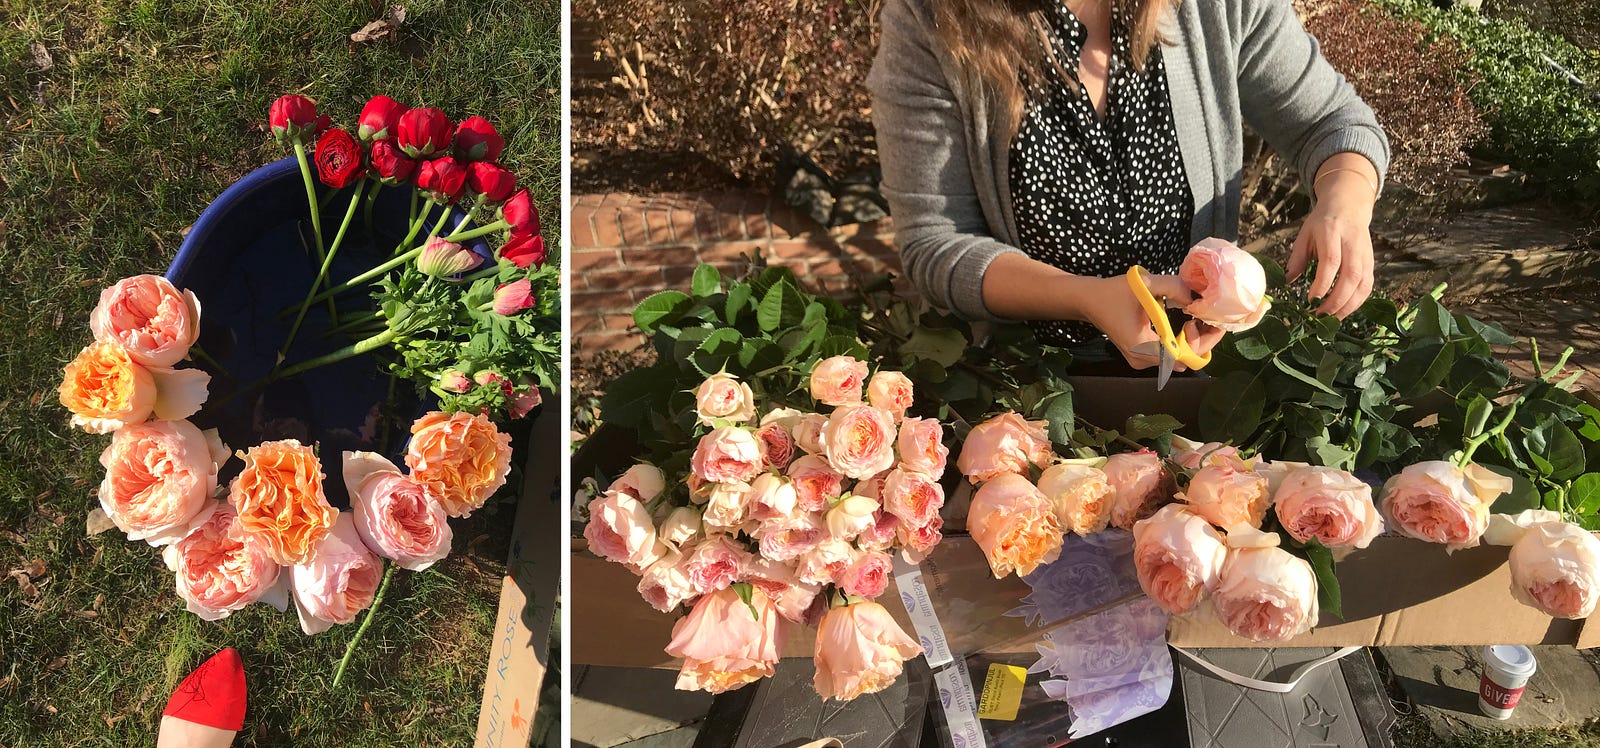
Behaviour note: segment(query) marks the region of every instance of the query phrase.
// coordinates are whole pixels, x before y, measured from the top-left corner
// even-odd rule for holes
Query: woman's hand
[[[1084,318],[1103,332],[1134,369],[1146,369],[1159,365],[1159,357],[1135,353],[1132,349],[1144,343],[1159,341],[1144,308],[1134,294],[1125,277],[1120,275],[1107,278],[1085,278],[1085,302],[1082,306]],[[1156,298],[1164,297],[1169,308],[1181,308],[1193,300],[1192,294],[1176,275],[1145,275],[1146,285]],[[1224,331],[1192,320],[1183,327],[1188,342],[1195,353],[1203,355],[1221,341]],[[1176,362],[1174,369],[1181,372],[1187,367]]]
[[[1293,247],[1286,270],[1289,281],[1297,279],[1307,268],[1312,259],[1317,260],[1317,269],[1309,291],[1309,299],[1323,299],[1316,311],[1343,319],[1362,305],[1370,295],[1374,281],[1374,255],[1370,232],[1370,226],[1375,198],[1376,171],[1365,158],[1355,154],[1344,153],[1329,159],[1321,168],[1316,182],[1317,198],[1313,210],[1303,224]]]

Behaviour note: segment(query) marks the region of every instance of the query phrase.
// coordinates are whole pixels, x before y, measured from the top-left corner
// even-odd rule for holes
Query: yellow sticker
[[[1014,721],[1017,716],[1026,681],[1027,671],[1022,667],[997,663],[990,663],[980,697],[977,711],[979,718],[1003,721]]]

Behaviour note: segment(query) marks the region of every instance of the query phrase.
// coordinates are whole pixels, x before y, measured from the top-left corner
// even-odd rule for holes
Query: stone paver
[[[1567,645],[1533,646],[1538,667],[1510,720],[1495,720],[1480,713],[1477,708],[1477,691],[1482,670],[1481,647],[1390,647],[1380,649],[1395,682],[1438,736],[1466,735],[1476,731],[1504,731],[1572,726],[1600,717],[1600,672],[1596,669],[1594,656]]]
[[[678,673],[674,670],[599,667],[585,666],[576,669],[573,680],[573,696],[570,715],[573,745],[601,748],[626,745],[632,748],[686,748],[694,743],[695,730],[679,728],[697,723],[709,712],[713,696],[702,692],[679,691],[673,687]]]

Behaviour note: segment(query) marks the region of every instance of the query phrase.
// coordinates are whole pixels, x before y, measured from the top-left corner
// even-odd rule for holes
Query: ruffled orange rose
[[[105,434],[127,425],[142,423],[153,416],[165,420],[184,419],[196,412],[206,397],[209,375],[194,369],[147,368],[135,362],[126,350],[116,343],[94,342],[87,346],[64,369],[63,383],[58,387],[59,401],[72,413],[71,424],[91,433]]]
[[[1031,573],[1037,566],[1057,560],[1063,544],[1063,532],[1051,503],[1028,479],[1013,473],[1003,473],[979,487],[972,499],[967,522],[969,533],[986,555],[995,578],[1000,579],[1015,571],[1020,577]]]
[[[511,456],[510,437],[500,432],[488,418],[480,414],[436,412],[426,415],[412,424],[412,437],[405,460],[413,479],[432,488],[451,517],[466,517],[482,506],[493,493],[505,484],[509,473]]]
[[[230,485],[229,500],[237,511],[237,528],[244,537],[260,544],[277,563],[288,565],[305,564],[311,557],[319,542],[328,535],[339,513],[327,502],[322,486],[324,476],[318,459],[310,447],[291,439],[265,442],[239,454],[246,466]]]

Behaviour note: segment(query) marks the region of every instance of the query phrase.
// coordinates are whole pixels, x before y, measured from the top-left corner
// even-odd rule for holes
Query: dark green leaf
[[[1048,423],[1048,435],[1052,442],[1062,445],[1071,444],[1075,421],[1075,416],[1072,396],[1070,392],[1052,394],[1048,397],[1042,415]]]
[[[1559,482],[1570,480],[1583,473],[1586,461],[1583,446],[1574,432],[1564,424],[1555,423],[1551,426],[1549,448],[1546,456],[1551,466],[1550,476],[1552,480]]]
[[[730,328],[718,328],[708,335],[691,357],[696,369],[705,375],[709,376],[725,370],[730,362],[734,361],[743,349],[744,339],[737,330]]]
[[[1511,479],[1513,485],[1511,491],[1501,496],[1491,505],[1490,512],[1496,514],[1515,514],[1528,509],[1538,508],[1540,504],[1540,495],[1530,480],[1521,472],[1505,466],[1486,464],[1483,467]]]
[[[603,421],[621,426],[638,428],[643,425],[647,416],[652,412],[666,395],[661,385],[673,382],[671,376],[665,376],[654,367],[629,370],[608,385],[601,399],[601,416]]]
[[[1465,314],[1456,314],[1455,319],[1463,333],[1470,333],[1489,345],[1496,346],[1503,346],[1515,344],[1517,339],[1507,333],[1499,325],[1480,321]]]
[[[1309,540],[1303,550],[1317,580],[1318,586],[1318,600],[1320,609],[1342,620],[1342,593],[1335,569],[1335,564],[1331,551],[1314,538]]]
[[[1487,425],[1493,409],[1492,403],[1482,395],[1476,395],[1467,407],[1464,421],[1463,434],[1464,438],[1472,438],[1481,434]]]
[[[1392,380],[1403,396],[1414,397],[1438,386],[1449,373],[1456,356],[1456,347],[1438,340],[1431,340],[1420,343],[1405,351],[1391,371]]]
[[[753,603],[753,585],[749,583],[740,582],[731,586],[741,601],[746,604],[752,615],[755,619],[759,620],[760,616],[759,612]]]
[[[745,283],[736,283],[729,289],[724,312],[724,317],[729,325],[737,325],[741,314],[750,303],[753,292],[752,286]]]
[[[1240,444],[1246,443],[1260,426],[1265,407],[1265,388],[1260,378],[1247,371],[1234,371],[1216,380],[1209,389],[1202,402],[1199,417],[1201,437],[1205,439]]]
[[[906,342],[899,347],[899,354],[909,360],[931,360],[947,367],[954,366],[966,349],[967,339],[955,329],[919,327]]]
[[[866,348],[854,337],[839,335],[827,337],[822,343],[817,354],[819,358],[827,358],[835,356],[848,356],[861,360],[869,359],[869,354]]]
[[[739,364],[750,374],[755,374],[779,365],[783,363],[783,349],[771,341],[761,338],[749,338],[744,341],[744,345],[739,355]]]
[[[1184,426],[1179,420],[1169,415],[1161,414],[1154,415],[1136,415],[1128,418],[1124,425],[1124,432],[1129,439],[1141,442],[1178,431]]]
[[[1339,393],[1316,378],[1302,372],[1279,357],[1274,357],[1271,362],[1277,369],[1297,380],[1314,388],[1337,396]]]
[[[1249,361],[1259,361],[1271,356],[1274,352],[1264,339],[1257,337],[1241,337],[1234,342],[1234,347],[1240,356]]]

